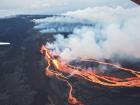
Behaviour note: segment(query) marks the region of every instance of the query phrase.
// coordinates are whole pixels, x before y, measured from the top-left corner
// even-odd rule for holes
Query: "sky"
[[[80,9],[84,9],[90,7],[103,6],[107,6],[116,7],[116,6],[131,7],[136,6],[136,4],[135,4],[129,0],[22,0],[24,1],[18,0],[0,0],[0,15],[17,14],[60,14],[65,12],[72,11]]]

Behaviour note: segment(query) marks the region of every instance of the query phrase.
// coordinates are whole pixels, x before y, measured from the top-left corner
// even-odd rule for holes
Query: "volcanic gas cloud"
[[[46,46],[42,44],[41,50],[40,50],[43,55],[48,65],[45,70],[46,76],[54,76],[59,79],[65,82],[69,86],[68,97],[68,102],[71,104],[83,105],[82,101],[73,96],[72,91],[73,91],[73,87],[69,81],[69,77],[73,76],[79,78],[84,78],[87,82],[91,82],[93,85],[97,84],[109,87],[140,87],[140,72],[137,70],[130,69],[123,67],[119,64],[110,63],[114,59],[117,54],[118,59],[127,59],[132,60],[140,58],[140,49],[138,45],[140,45],[139,38],[140,40],[140,32],[138,28],[140,27],[140,7],[128,8],[127,9],[120,7],[115,8],[103,7],[99,7],[95,8],[90,8],[73,12],[66,13],[66,15],[82,19],[85,19],[81,26],[77,25],[76,21],[69,18],[65,22],[64,17],[55,18],[56,23],[62,24],[58,31],[64,30],[63,25],[67,30],[70,25],[70,21],[72,21],[72,28],[68,32],[72,31],[66,38],[61,34],[55,35],[56,40],[52,43],[47,42]],[[96,67],[91,67],[90,69],[85,67],[72,65],[71,62],[76,61],[84,62],[91,62],[95,64],[105,65],[103,66],[111,67],[116,70],[130,74],[131,76],[124,77],[120,77],[112,75],[107,75],[104,73],[98,73],[98,70],[96,70]],[[48,27],[46,32],[54,30],[57,31],[56,27],[52,27],[55,29]],[[48,23],[45,18],[41,23],[44,21],[45,26],[49,24],[54,24],[54,23]],[[43,25],[37,25],[40,30]],[[91,23],[85,24],[87,20],[92,22]],[[61,18],[63,19],[63,23],[61,23]],[[105,61],[105,59],[109,59],[109,61]],[[52,16],[52,21],[54,18]],[[44,26],[43,29],[45,30]]]

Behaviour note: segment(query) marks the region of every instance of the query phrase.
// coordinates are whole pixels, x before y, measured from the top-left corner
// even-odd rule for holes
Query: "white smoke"
[[[32,20],[36,23],[36,26],[33,28],[40,30],[41,33],[52,33],[67,32],[72,32],[75,27],[81,27],[83,25],[89,25],[92,23],[87,20],[83,19],[75,18],[68,16],[53,16],[51,17],[47,17],[43,19],[36,19]]]
[[[89,8],[82,10],[74,11],[65,13],[65,15],[74,17],[82,19],[87,19],[91,20],[95,22],[100,22],[101,24],[105,23],[109,24],[112,23],[116,23],[125,21],[125,20],[133,18],[138,17],[138,15],[140,12],[140,7],[126,8],[121,7],[119,6],[115,8],[110,8],[112,7],[103,6],[105,7],[99,7]]]
[[[82,19],[87,19],[93,22],[94,22],[95,25],[91,27],[87,27],[87,26],[80,28],[76,28],[73,33],[73,34],[69,35],[68,38],[64,38],[63,35],[60,34],[56,36],[56,41],[53,43],[47,43],[47,46],[52,49],[54,49],[54,52],[58,53],[61,57],[63,60],[70,61],[74,59],[83,58],[85,59],[94,58],[100,59],[105,58],[111,58],[115,55],[132,56],[138,58],[140,58],[140,29],[139,31],[140,23],[140,7],[128,8],[116,7],[118,8],[102,7],[97,7],[93,8],[88,8],[84,10],[79,10],[74,12],[70,12],[66,13],[66,15]]]

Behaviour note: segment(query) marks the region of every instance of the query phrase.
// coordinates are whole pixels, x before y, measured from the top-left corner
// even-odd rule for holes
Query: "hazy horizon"
[[[76,0],[78,1],[72,0],[46,0],[24,0],[24,2],[22,2],[18,0],[10,0],[12,1],[6,0],[1,0],[0,3],[0,15],[2,16],[6,16],[20,14],[60,14],[71,11],[79,10],[87,8],[91,8],[101,6],[99,7],[104,6],[115,7],[120,6],[125,8],[129,8],[131,7],[138,6],[130,0],[97,0],[99,1],[93,0]]]

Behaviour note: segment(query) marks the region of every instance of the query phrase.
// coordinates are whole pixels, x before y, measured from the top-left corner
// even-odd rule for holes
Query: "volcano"
[[[97,61],[90,60],[84,61],[84,60],[70,62],[69,65],[64,65],[63,64],[64,68],[60,67],[60,62],[56,61],[59,59],[59,55],[51,55],[51,49],[46,50],[47,46],[41,47],[48,42],[53,43],[55,40],[56,32],[46,33],[42,33],[38,32],[41,31],[34,28],[35,24],[32,20],[35,19],[39,19],[47,17],[54,17],[50,15],[20,15],[15,17],[9,18],[0,19],[0,42],[8,42],[12,43],[8,46],[0,46],[0,105],[84,105],[139,105],[140,101],[139,72],[140,72],[139,65],[140,61],[131,62],[126,60],[120,61],[121,65],[125,68],[127,68],[126,70],[130,71],[130,73],[119,73],[122,71],[118,71],[118,68],[114,71],[114,67],[109,63],[112,61],[106,60],[109,65],[108,69],[113,69],[105,77],[101,79],[102,83],[110,84],[110,82],[123,81],[122,78],[128,77],[132,78],[132,82],[125,82],[131,80],[129,79],[124,80],[124,85],[118,83],[119,86],[112,87],[114,86],[103,85],[98,82],[93,82],[88,80],[91,78],[86,79],[82,77],[87,77],[87,75],[81,72],[83,68],[92,67],[96,67],[101,64]],[[75,23],[73,24],[61,24],[62,27],[66,25],[66,29],[71,26],[70,30],[66,32],[58,32],[64,35],[64,37],[68,37],[68,35],[72,33],[73,27],[79,27],[85,23]],[[77,74],[81,73],[83,76],[72,76],[75,74],[67,71],[68,70],[74,70],[77,69]],[[118,80],[117,79],[109,78],[108,76],[116,75],[116,73],[120,76]],[[52,26],[52,23],[48,28],[56,27],[58,25]],[[89,27],[93,25],[89,24],[85,25]],[[111,81],[109,82],[104,80],[108,79]],[[51,66],[49,66],[49,62],[51,62]],[[100,72],[97,76],[101,76]],[[94,78],[94,80],[98,79],[100,78]],[[45,57],[49,57],[46,60]],[[67,77],[69,79],[63,79]],[[47,71],[45,70],[49,67]],[[48,56],[45,55],[48,54]]]

